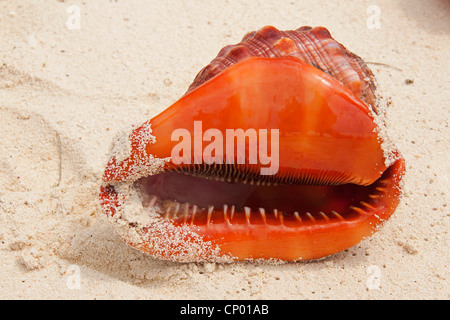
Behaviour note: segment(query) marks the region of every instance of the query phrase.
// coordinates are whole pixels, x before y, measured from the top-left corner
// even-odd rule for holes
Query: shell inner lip
[[[135,186],[141,190],[143,207],[153,207],[163,219],[170,220],[179,225],[184,224],[202,226],[210,226],[214,224],[280,224],[296,226],[347,220],[347,222],[363,214],[369,214],[377,209],[377,201],[388,190],[384,187],[388,182],[385,177],[390,169],[389,167],[380,178],[368,187],[354,184],[329,185],[278,184],[277,182],[263,182],[256,179],[228,179],[218,176],[203,176],[184,172],[166,171],[153,176],[143,177],[135,182]]]

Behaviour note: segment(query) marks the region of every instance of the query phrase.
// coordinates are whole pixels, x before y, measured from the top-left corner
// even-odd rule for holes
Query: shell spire
[[[376,112],[375,99],[376,82],[373,74],[362,58],[347,50],[344,46],[333,39],[329,31],[323,27],[312,28],[308,26],[301,27],[295,30],[281,31],[272,26],[266,26],[257,31],[253,31],[244,36],[240,43],[224,47],[214,59],[205,67],[197,75],[187,92],[188,93],[231,66],[248,57],[266,57],[270,58],[283,57],[296,57],[330,75],[340,82],[349,89],[361,100],[371,107]]]

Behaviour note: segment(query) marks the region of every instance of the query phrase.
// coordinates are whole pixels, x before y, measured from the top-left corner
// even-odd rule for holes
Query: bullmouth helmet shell
[[[212,62],[200,72],[186,94],[163,112],[115,140],[104,175],[100,195],[102,207],[125,242],[158,258],[180,261],[216,261],[266,259],[291,261],[317,259],[345,250],[373,234],[392,214],[399,203],[401,194],[400,184],[404,171],[404,160],[396,150],[385,150],[377,119],[374,78],[363,61],[332,39],[326,29],[303,27],[293,31],[280,31],[272,27],[267,27],[247,35],[240,44],[224,48]]]

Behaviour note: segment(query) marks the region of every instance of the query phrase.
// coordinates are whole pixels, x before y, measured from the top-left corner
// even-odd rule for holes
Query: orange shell
[[[386,164],[377,127],[373,118],[375,99],[375,78],[362,59],[348,51],[333,39],[326,29],[305,27],[292,31],[280,31],[272,27],[264,27],[260,31],[247,34],[240,44],[225,47],[213,61],[199,73],[185,95],[171,106],[133,131],[128,137],[131,148],[129,156],[120,159],[113,155],[107,165],[100,194],[101,203],[108,216],[115,216],[129,199],[115,187],[121,183],[136,182],[142,195],[175,191],[178,196],[193,194],[199,199],[218,184],[209,182],[197,190],[176,181],[193,181],[200,178],[172,177],[179,172],[202,173],[202,166],[174,164],[170,158],[175,142],[170,138],[175,129],[183,128],[194,136],[193,121],[202,121],[204,129],[215,128],[222,132],[229,128],[280,129],[280,168],[274,181],[287,182],[278,188],[240,186],[241,190],[250,190],[276,201],[279,196],[284,202],[285,212],[271,208],[271,212],[258,209],[254,202],[240,208],[232,206],[195,208],[192,213],[192,206],[186,205],[185,216],[177,216],[182,200],[177,203],[172,217],[147,226],[136,227],[133,223],[128,224],[142,237],[140,243],[124,238],[127,243],[156,257],[179,261],[199,261],[231,256],[234,260],[261,259],[302,260],[317,259],[349,248],[375,232],[383,222],[387,220],[397,207],[401,195],[400,184],[405,168],[404,160],[396,150],[391,151],[397,157],[394,163]],[[251,174],[253,180],[255,167],[246,164],[232,169],[239,177]],[[151,167],[155,159],[166,159],[161,171],[155,172]],[[297,213],[291,206],[306,203],[306,207]],[[319,183],[329,184],[311,187],[302,185]],[[184,254],[194,248],[199,248],[188,257]],[[230,174],[219,170],[216,174]],[[234,192],[239,197],[243,197],[242,193]]]

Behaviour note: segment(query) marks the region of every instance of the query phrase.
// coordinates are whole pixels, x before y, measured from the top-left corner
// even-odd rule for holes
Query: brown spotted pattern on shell
[[[257,31],[251,32],[244,36],[240,43],[224,47],[214,59],[205,67],[197,75],[187,92],[188,93],[232,65],[248,57],[254,56],[271,58],[293,56],[327,73],[342,83],[360,99],[375,110],[375,93],[376,87],[375,78],[363,59],[349,51],[342,45],[332,38],[328,30],[322,27],[302,27],[295,30],[281,31],[271,26],[266,26]]]

